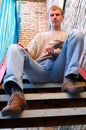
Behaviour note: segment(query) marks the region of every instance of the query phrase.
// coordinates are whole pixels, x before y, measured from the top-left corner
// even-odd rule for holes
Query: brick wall
[[[20,38],[19,42],[24,45],[28,44],[38,32],[46,31],[48,27],[47,22],[46,7],[46,1],[44,0],[36,1],[38,0],[29,0],[27,1],[22,1],[21,6],[20,12],[21,24],[21,31]]]

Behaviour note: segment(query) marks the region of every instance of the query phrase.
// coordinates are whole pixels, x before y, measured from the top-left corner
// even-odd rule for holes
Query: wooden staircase
[[[5,107],[9,98],[9,97],[4,91],[1,84],[0,95],[0,128],[14,128],[39,127],[57,126],[70,125],[75,125],[86,124],[86,83],[85,81],[80,81],[82,82],[76,82],[76,83],[81,85],[84,86],[85,90],[85,92],[75,95],[71,95],[66,93],[61,92],[62,83],[55,83],[37,84],[32,84],[25,82],[23,83],[24,87],[24,92],[26,100],[27,100],[28,108],[21,113],[20,115],[14,116],[9,116],[3,117],[1,113],[2,108]]]

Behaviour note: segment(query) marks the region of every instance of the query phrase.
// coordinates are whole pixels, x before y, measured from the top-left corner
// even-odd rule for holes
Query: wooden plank
[[[25,84],[24,89],[25,90],[27,90],[25,94],[25,97],[27,101],[29,107],[25,110],[19,115],[15,116],[11,116],[3,117],[2,118],[1,111],[0,112],[0,128],[18,128],[35,127],[54,126],[69,125],[73,125],[86,124],[86,92],[81,93],[76,95],[69,95],[71,94],[61,92],[61,88],[62,84],[54,83],[50,83],[46,84]],[[5,94],[0,94],[0,110],[6,105],[8,100],[9,100],[9,96]],[[39,93],[34,93],[34,88],[36,92],[37,92],[36,90],[40,89]],[[82,83],[80,84],[86,87],[86,82]],[[60,91],[56,91],[55,89],[59,89],[60,87]],[[31,90],[33,92],[29,93],[27,93]],[[49,92],[45,90],[49,90],[51,91]],[[53,90],[53,89],[55,90],[51,92],[52,89]],[[29,85],[29,89],[28,86],[28,85]],[[30,86],[32,85],[32,87]],[[2,88],[1,90],[3,90]]]
[[[81,98],[86,98],[86,92],[83,92],[79,94],[75,95],[71,95],[67,93],[63,92],[65,93],[60,93],[56,92],[58,93],[45,93],[31,94],[25,94],[26,101],[27,100],[35,100],[33,99],[38,100],[46,100],[50,99],[48,100],[53,99],[67,99],[70,98],[68,99],[74,98],[72,99]]]
[[[32,127],[48,126],[68,125],[72,125],[76,124],[77,125],[82,124],[86,124],[86,107],[81,107],[79,108],[71,108],[55,109],[51,109],[35,110],[26,110],[21,113],[21,115],[13,116],[2,117],[1,112],[0,115],[0,128],[11,128]]]
[[[23,83],[24,88],[47,88],[58,87],[56,88],[61,87],[62,87],[62,83]],[[78,82],[75,83],[81,86],[86,86],[86,82],[84,81],[80,81]]]
[[[40,92],[61,92],[62,87],[62,83],[51,83],[37,84],[25,83],[23,84],[24,88],[24,92],[27,93],[25,92],[30,93],[34,93],[37,92],[35,93]],[[85,89],[86,87],[86,82],[76,82],[76,84],[80,84],[79,85],[84,87]]]
[[[49,109],[35,110],[25,110],[21,113],[20,117],[23,118],[29,118],[27,117],[31,118],[40,117],[38,118],[43,117],[54,117],[58,116],[56,117],[62,116],[60,117],[65,116],[71,116],[69,115],[73,116],[82,115],[86,115],[86,107],[77,107],[79,108],[75,107],[73,108],[67,108],[53,109]],[[14,116],[16,117],[12,116],[14,117],[11,116],[7,116],[10,118],[12,118],[10,119],[17,117],[15,118],[19,118],[19,116]],[[3,119],[2,115],[0,118]],[[5,118],[6,120],[6,117]]]
[[[86,92],[84,92],[80,94],[81,96],[82,97],[78,96],[73,97],[75,96],[70,96],[69,94],[65,93],[47,93],[49,94],[45,93],[43,93],[39,94],[41,93],[35,94],[25,94],[25,98],[26,98],[29,109],[40,109],[44,108],[42,109],[49,108],[59,108],[74,107],[82,107],[86,106]],[[6,106],[8,99],[9,101],[9,96],[7,95],[0,95],[0,109],[1,109]]]
[[[61,92],[62,84],[63,83],[48,83],[38,84],[40,83],[35,84],[27,83],[23,83],[24,91],[24,93],[37,93],[41,92],[39,93],[44,92]],[[86,82],[76,82],[76,84],[80,84],[79,85],[84,87],[86,91]],[[2,89],[0,89],[0,94],[5,94],[5,91]],[[2,88],[2,85],[0,85],[1,87],[0,88]]]
[[[61,93],[55,92],[57,93],[39,93],[35,94],[37,93],[33,94],[25,94],[26,101],[27,100],[32,100],[30,101],[35,100],[35,101],[40,100],[52,100],[55,99],[53,100],[65,99],[63,100],[68,99],[75,99],[79,98],[77,99],[82,98],[86,98],[86,92],[83,92],[79,94],[75,95],[71,95],[64,92],[65,93]],[[10,96],[8,95],[0,95],[0,102],[7,101],[8,101],[8,100]]]

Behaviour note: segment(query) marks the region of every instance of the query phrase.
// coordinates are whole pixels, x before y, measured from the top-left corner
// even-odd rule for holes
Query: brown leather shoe
[[[11,115],[15,115],[16,113],[16,115],[20,113],[21,113],[22,109],[23,111],[27,105],[26,101],[24,97],[24,94],[21,92],[17,92],[13,93],[7,104],[7,106],[2,109],[2,115],[4,116]]]
[[[73,82],[70,80],[67,81],[63,83],[62,92],[66,92],[71,94],[83,92],[84,90],[85,89],[81,86],[77,85]]]

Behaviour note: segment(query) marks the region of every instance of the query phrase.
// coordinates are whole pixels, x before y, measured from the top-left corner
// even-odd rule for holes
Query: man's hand
[[[44,51],[46,51],[44,52],[50,55],[54,53],[54,48],[52,44],[47,44],[45,47]]]

